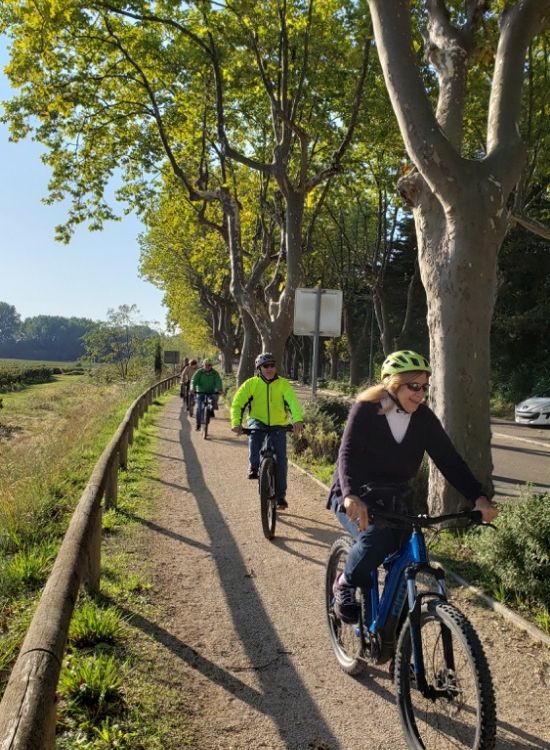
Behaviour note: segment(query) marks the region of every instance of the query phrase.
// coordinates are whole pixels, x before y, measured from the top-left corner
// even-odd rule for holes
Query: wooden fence
[[[89,481],[78,502],[37,608],[10,676],[0,707],[0,750],[50,750],[54,748],[56,717],[56,690],[66,645],[69,625],[81,584],[91,593],[99,591],[102,520],[102,497],[106,509],[117,505],[118,468],[126,468],[128,445],[132,443],[134,430],[154,398],[177,383],[178,376],[172,376],[157,383],[138,397],[130,407],[115,434],[96,464]]]

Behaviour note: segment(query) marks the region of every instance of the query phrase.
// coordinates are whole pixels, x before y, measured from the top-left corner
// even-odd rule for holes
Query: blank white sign
[[[321,290],[320,329],[318,335],[328,337],[337,337],[341,335],[342,302],[342,290]],[[297,289],[295,294],[294,335],[315,335],[315,317],[318,289]]]

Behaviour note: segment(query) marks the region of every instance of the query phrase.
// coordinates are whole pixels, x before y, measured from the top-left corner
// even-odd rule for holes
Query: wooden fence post
[[[105,508],[108,509],[117,506],[118,488],[118,452],[113,457],[109,469],[105,492]]]
[[[121,438],[119,446],[119,464],[120,468],[125,469],[127,468],[127,464],[128,446],[129,439],[128,434],[129,430],[125,429],[124,433]]]
[[[100,589],[101,561],[102,519],[102,509],[100,503],[93,517],[93,523],[90,532],[89,543],[86,550],[86,555],[84,561],[82,576],[82,583],[90,594],[98,593]]]

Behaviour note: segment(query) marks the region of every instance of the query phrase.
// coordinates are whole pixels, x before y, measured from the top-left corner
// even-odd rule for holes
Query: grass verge
[[[142,534],[153,517],[159,466],[154,454],[157,432],[155,423],[159,410],[171,395],[167,394],[156,400],[143,419],[129,452],[127,470],[120,473],[118,506],[104,514],[103,529],[101,595],[92,599],[83,595],[78,604],[71,626],[70,642],[59,685],[58,735],[56,746],[68,750],[76,747],[91,750],[114,748],[140,750],[159,750],[171,747],[191,747],[191,741],[183,707],[187,696],[163,679],[166,650],[158,636],[156,623],[159,619],[151,587],[147,556],[142,553]]]

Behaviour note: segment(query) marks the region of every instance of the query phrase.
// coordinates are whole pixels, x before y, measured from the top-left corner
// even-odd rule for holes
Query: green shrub
[[[360,391],[364,389],[366,385],[355,386],[350,384],[348,381],[334,380],[327,379],[327,380],[320,381],[320,387],[331,391],[335,391],[347,396],[355,396]]]
[[[305,426],[303,431],[299,437],[294,439],[293,447],[295,454],[308,463],[315,461],[320,461],[326,463],[335,463],[341,438],[350,405],[338,399],[321,398],[314,402],[307,402],[304,406],[304,418]]]
[[[43,365],[35,366],[28,366],[9,363],[0,367],[0,392],[7,392],[19,390],[26,385],[51,382],[53,378],[52,368]]]
[[[495,522],[498,531],[494,534],[487,530],[483,533],[470,535],[470,544],[475,560],[489,572],[498,587],[511,593],[536,600],[546,608],[550,608],[550,494],[526,494],[519,500],[503,506]]]

